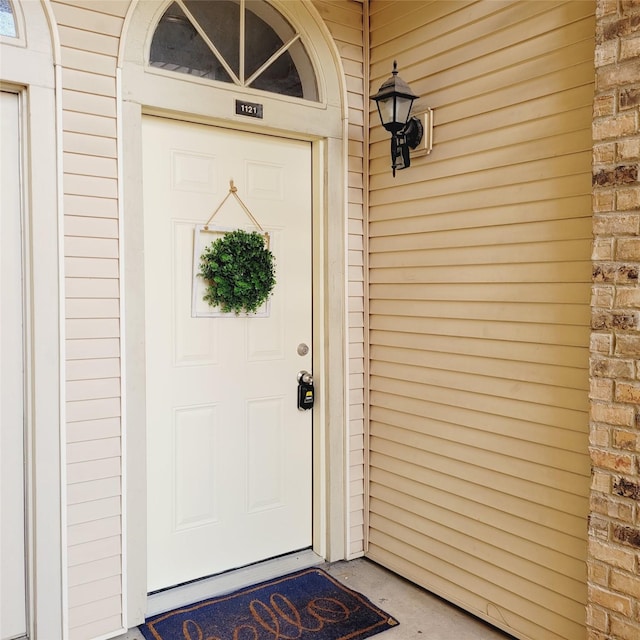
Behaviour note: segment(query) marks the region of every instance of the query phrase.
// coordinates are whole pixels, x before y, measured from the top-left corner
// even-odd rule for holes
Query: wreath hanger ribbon
[[[264,235],[268,246],[269,244],[269,236],[268,232],[265,232],[263,228],[239,196],[233,178],[229,182],[230,186],[229,191],[225,197],[211,215],[204,226],[204,230],[208,230],[209,225],[215,216],[220,210],[230,196],[233,195],[251,221]]]

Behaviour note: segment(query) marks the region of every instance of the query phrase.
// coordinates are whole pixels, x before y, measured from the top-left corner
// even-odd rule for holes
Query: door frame
[[[3,546],[10,564],[11,588],[3,590],[9,593],[9,600],[4,600],[9,609],[15,609],[14,616],[9,626],[24,628],[21,638],[28,634],[29,618],[28,614],[29,586],[27,579],[28,555],[27,535],[29,522],[27,495],[29,484],[24,464],[27,459],[25,384],[26,380],[25,351],[26,342],[25,321],[25,280],[23,202],[21,187],[23,171],[21,165],[23,154],[20,143],[22,127],[20,123],[23,100],[20,92],[5,90],[0,83],[0,126],[7,139],[3,141],[2,157],[3,173],[7,179],[3,184],[7,192],[0,194],[3,203],[1,224],[6,220],[7,239],[0,237],[1,245],[0,252],[7,251],[8,262],[3,255],[3,269],[9,267],[9,271],[20,277],[7,283],[9,291],[2,300],[0,311],[9,311],[5,317],[8,326],[16,330],[17,335],[2,343],[8,348],[9,358],[3,374],[5,380],[10,379],[7,397],[0,398],[0,404],[8,404],[7,421],[1,425],[7,449],[0,449],[0,467],[10,467],[8,474],[3,473],[8,491],[2,493],[6,498],[6,505],[0,502],[3,532],[8,533],[9,546]],[[10,610],[6,618],[12,618]],[[0,616],[0,628],[4,620]]]
[[[346,451],[347,429],[347,305],[346,266],[347,262],[346,167],[347,140],[346,91],[339,55],[319,15],[310,3],[272,0],[272,4],[287,17],[314,46],[307,51],[312,58],[319,86],[320,102],[312,102],[167,73],[145,65],[154,28],[170,1],[135,3],[127,17],[117,70],[120,140],[119,157],[123,158],[120,220],[123,285],[121,294],[123,329],[122,367],[124,376],[123,419],[125,514],[126,625],[142,623],[147,607],[146,570],[146,522],[145,345],[144,272],[142,202],[142,150],[141,127],[144,114],[311,142],[312,182],[313,290],[313,368],[318,394],[313,417],[313,551],[329,561],[343,559],[346,554],[348,488]],[[259,123],[233,112],[236,97],[264,104],[264,118]]]
[[[12,2],[18,33],[18,38],[0,37],[0,88],[19,95],[20,149],[23,241],[24,353],[26,453],[27,583],[27,626],[29,637],[35,638],[38,629],[46,629],[52,640],[63,639],[66,613],[66,576],[62,569],[66,561],[64,492],[64,408],[62,382],[64,375],[61,351],[64,345],[62,253],[63,237],[60,160],[61,120],[59,49],[50,4],[42,0],[38,2]]]

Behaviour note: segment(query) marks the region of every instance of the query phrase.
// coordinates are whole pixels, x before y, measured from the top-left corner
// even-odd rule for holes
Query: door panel
[[[26,634],[25,528],[24,437],[23,311],[22,274],[22,250],[19,151],[19,102],[16,94],[0,91],[0,195],[1,199],[0,234],[0,261],[2,266],[0,281],[0,476],[1,489],[0,500],[0,551],[1,569],[0,592],[0,639],[15,638]]]
[[[148,559],[148,589],[152,591],[311,546],[311,412],[299,412],[296,407],[297,371],[311,368],[311,352],[301,357],[296,350],[300,343],[311,345],[311,190],[310,144],[149,117],[143,122],[144,180],[149,554]],[[267,317],[192,317],[191,305],[194,225],[204,224],[229,192],[229,180],[234,180],[239,196],[270,236],[270,247],[276,258],[276,284]],[[253,228],[249,218],[232,196],[215,216],[215,226]]]

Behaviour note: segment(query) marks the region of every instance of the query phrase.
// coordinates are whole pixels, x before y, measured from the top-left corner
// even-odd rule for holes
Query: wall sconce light
[[[391,147],[392,171],[394,178],[396,171],[410,166],[410,149],[416,149],[422,140],[424,132],[422,121],[418,118],[410,115],[413,103],[418,97],[404,80],[398,76],[397,61],[394,61],[392,76],[383,83],[378,92],[370,98],[376,101],[381,122],[385,129],[391,133]],[[427,125],[431,128],[431,117]],[[430,109],[426,115],[430,116]]]

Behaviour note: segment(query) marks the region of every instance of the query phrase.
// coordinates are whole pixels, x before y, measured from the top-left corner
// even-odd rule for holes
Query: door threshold
[[[303,550],[230,571],[147,595],[147,617],[155,615],[210,598],[222,595],[297,571],[322,564],[325,560],[310,549]]]

